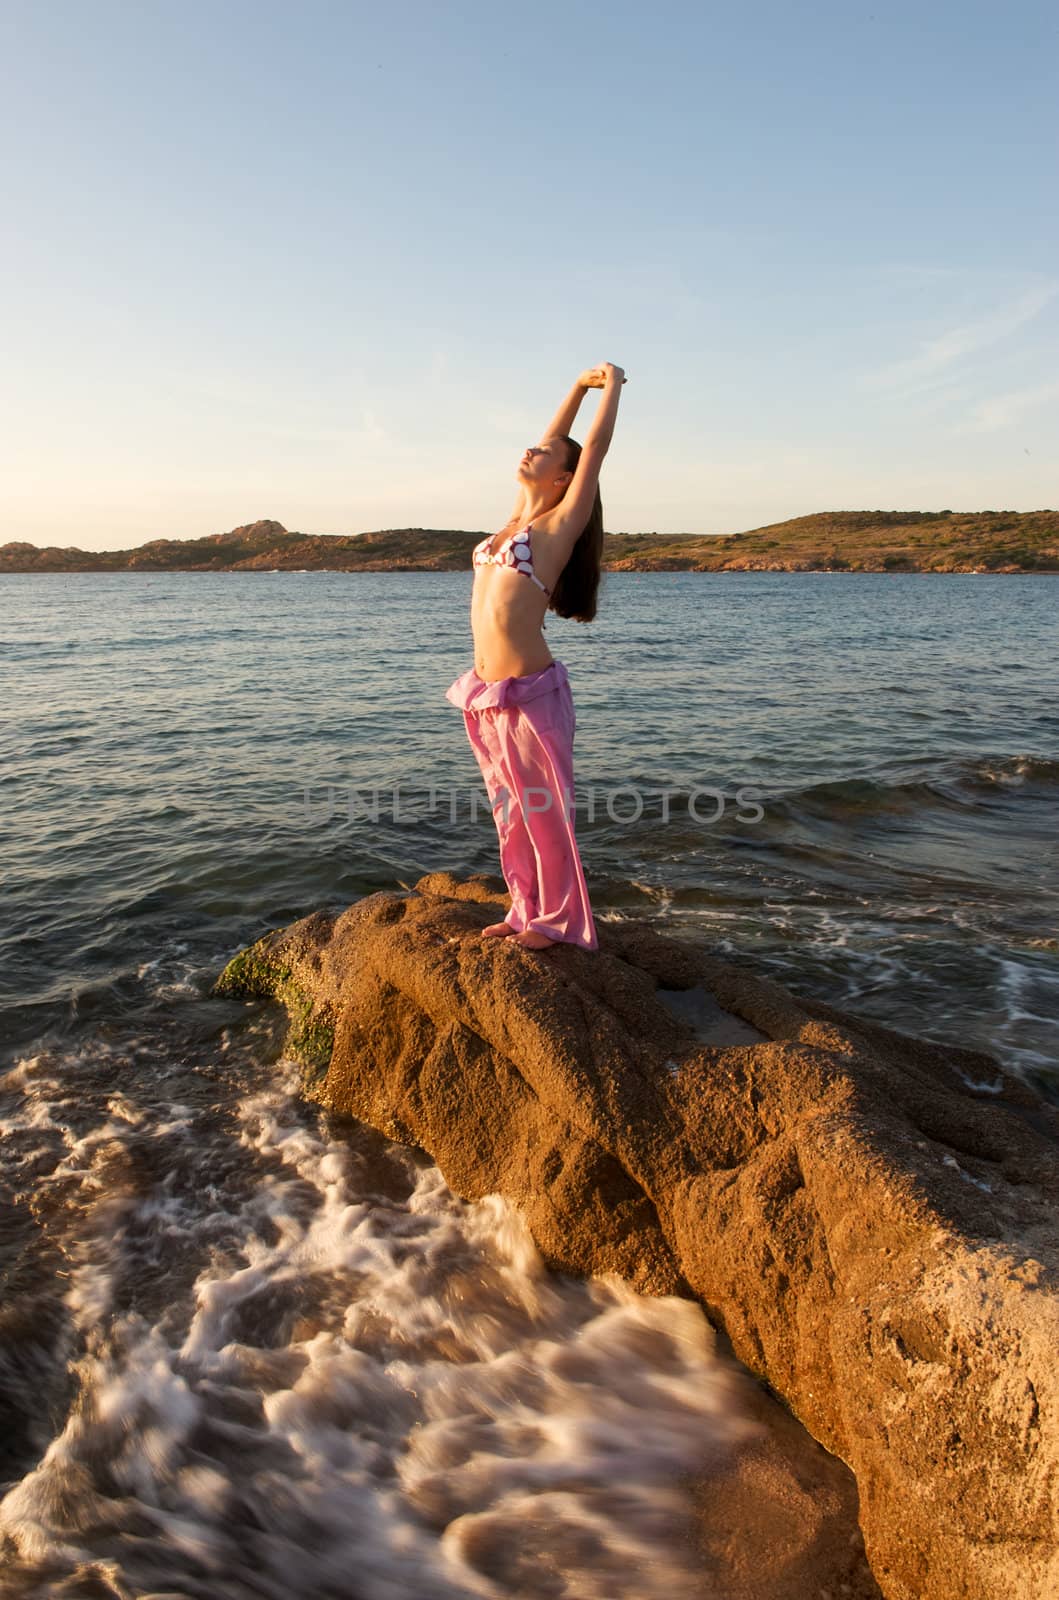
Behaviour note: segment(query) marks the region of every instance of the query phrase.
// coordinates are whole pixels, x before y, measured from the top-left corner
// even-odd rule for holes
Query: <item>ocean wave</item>
[[[454,1196],[429,1161],[299,1103],[297,1067],[282,1058],[264,1081],[243,1086],[235,1059],[229,1096],[219,1080],[206,1097],[171,1084],[174,1066],[141,1042],[135,1061],[99,1041],[80,1050],[26,1058],[2,1081],[4,1145],[33,1179],[36,1213],[64,1268],[55,1278],[51,1379],[28,1384],[17,1350],[0,1374],[8,1402],[27,1418],[22,1469],[0,1504],[0,1526],[10,1545],[5,1594],[30,1596],[41,1579],[89,1588],[105,1573],[117,1592],[175,1592],[221,1600],[306,1593],[328,1600],[359,1592],[404,1600],[488,1600],[553,1595],[556,1575],[584,1600],[663,1600],[698,1589],[690,1482],[760,1430],[743,1413],[733,1370],[715,1355],[713,1331],[693,1301],[640,1296],[615,1277],[581,1282],[548,1274],[519,1215],[497,1196],[469,1206]],[[40,1316],[26,1343],[41,1359]],[[75,1386],[60,1405],[68,1359]]]
[[[948,758],[886,773],[865,774],[774,792],[768,798],[769,809],[794,813],[801,809],[838,814],[850,813],[908,811],[942,801],[958,805],[975,804],[981,792],[1015,791],[1021,789],[1050,791],[1059,786],[1059,760],[1025,754]]]

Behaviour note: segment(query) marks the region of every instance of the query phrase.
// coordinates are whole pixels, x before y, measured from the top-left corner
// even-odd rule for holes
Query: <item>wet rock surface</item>
[[[454,1191],[471,1200],[498,1191],[520,1207],[547,1262],[572,1273],[617,1272],[645,1293],[695,1295],[742,1362],[776,1391],[827,1452],[835,1499],[810,1578],[820,1591],[872,1593],[849,1542],[856,1499],[841,1463],[855,1475],[865,1547],[879,1588],[892,1597],[1042,1597],[1059,1591],[1054,1535],[1058,1442],[1055,1352],[1059,1345],[1055,1195],[1059,1194],[1059,1118],[988,1054],[924,1041],[790,993],[752,968],[634,922],[601,922],[598,953],[561,945],[540,953],[480,935],[505,900],[500,880],[430,874],[409,894],[374,893],[337,917],[322,911],[266,936],[228,966],[220,990],[280,997],[293,1017],[289,1046],[303,1060],[306,1095],[432,1154]],[[746,1509],[752,1483],[784,1473],[789,1507],[799,1468],[781,1466],[779,1407],[769,1444],[731,1502]],[[811,1593],[804,1522],[792,1546],[791,1591]],[[720,1522],[703,1540],[706,1561],[733,1530],[713,1505]]]

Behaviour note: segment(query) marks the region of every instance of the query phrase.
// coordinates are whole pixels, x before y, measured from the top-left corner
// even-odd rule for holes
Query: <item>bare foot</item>
[[[532,930],[527,930],[515,935],[515,942],[527,949],[541,950],[551,946],[555,942],[546,935]]]
[[[482,931],[483,936],[490,937],[505,937],[514,935],[517,931],[505,921],[484,927]]]

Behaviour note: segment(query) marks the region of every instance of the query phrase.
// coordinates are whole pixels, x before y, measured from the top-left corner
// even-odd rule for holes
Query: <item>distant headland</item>
[[[602,566],[609,571],[700,571],[1023,573],[1059,571],[1059,511],[1010,512],[878,511],[822,512],[743,532],[716,535],[637,533],[606,534]],[[0,546],[0,573],[150,571],[160,572],[333,571],[470,571],[473,546],[484,536],[482,530],[393,529],[349,535],[305,535],[267,518],[221,533],[188,540],[156,539],[131,549],[97,552],[16,541]]]

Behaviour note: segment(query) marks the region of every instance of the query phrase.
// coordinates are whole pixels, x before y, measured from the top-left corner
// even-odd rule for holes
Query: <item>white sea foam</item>
[[[701,1593],[687,1484],[756,1430],[741,1414],[731,1370],[715,1357],[711,1327],[693,1302],[641,1297],[616,1278],[577,1282],[547,1272],[520,1216],[497,1196],[469,1206],[452,1195],[437,1169],[391,1149],[375,1169],[345,1128],[336,1134],[296,1100],[297,1069],[282,1062],[272,1083],[239,1099],[228,1144],[184,1103],[151,1113],[128,1088],[100,1095],[100,1124],[66,1140],[43,1187],[65,1195],[73,1225],[64,1305],[82,1344],[75,1364],[81,1396],[42,1458],[0,1502],[0,1523],[25,1575],[44,1562],[78,1576],[110,1570],[115,1593],[177,1593],[206,1597],[362,1596],[374,1600],[576,1594],[586,1600],[652,1600]],[[142,1256],[199,1254],[180,1317],[171,1305],[148,1318],[136,1305]],[[234,1164],[239,1153],[254,1180],[211,1195],[207,1173]],[[150,1154],[162,1157],[146,1189],[134,1179]]]

